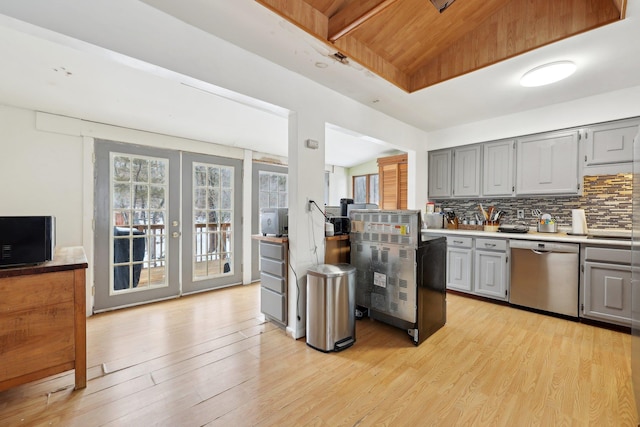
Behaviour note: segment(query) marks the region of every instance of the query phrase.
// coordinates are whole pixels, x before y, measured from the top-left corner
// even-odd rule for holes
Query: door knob
[[[181,233],[177,231],[173,231],[175,232],[172,232],[172,236],[173,238],[177,238],[180,237]]]

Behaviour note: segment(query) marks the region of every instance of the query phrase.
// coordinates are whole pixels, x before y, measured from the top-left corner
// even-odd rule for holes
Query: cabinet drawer
[[[447,236],[447,245],[453,247],[457,247],[472,248],[473,244],[473,238],[469,237],[449,236]]]
[[[475,248],[481,250],[488,250],[503,251],[503,252],[507,250],[507,244],[506,240],[500,239],[495,239],[477,238],[475,244]]]
[[[73,302],[74,298],[73,279],[74,271],[63,271],[36,275],[30,275],[1,279],[0,280],[0,313],[14,313],[22,310],[35,309],[66,302]]]
[[[267,258],[261,258],[261,271],[267,273],[271,274],[275,276],[284,277],[286,272],[285,269],[286,263],[282,261],[278,261]]]
[[[283,277],[275,276],[267,273],[263,271],[260,276],[261,286],[272,290],[279,293],[285,293],[285,278]]]
[[[286,322],[285,300],[285,296],[262,287],[260,292],[261,296],[261,312],[281,322]]]
[[[0,317],[0,351],[2,362],[0,366],[0,382],[32,373],[45,369],[73,362],[75,354],[74,333],[74,304],[72,300],[55,304],[47,304],[41,307],[36,307],[13,313],[4,311]]]
[[[272,243],[261,241],[260,244],[260,256],[274,259],[284,261],[285,259],[285,245],[282,244]]]
[[[587,247],[585,253],[585,259],[589,261],[593,261],[608,262],[620,264],[631,264],[631,249],[617,249],[609,248],[591,247]]]

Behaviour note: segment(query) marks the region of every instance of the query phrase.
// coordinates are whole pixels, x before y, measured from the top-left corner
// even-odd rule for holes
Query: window
[[[260,171],[259,174],[259,208],[284,208],[288,207],[288,187],[287,183],[288,175],[283,173]]]
[[[369,174],[367,175],[353,176],[353,195],[354,203],[364,203],[379,204],[379,174]]]
[[[325,171],[324,180],[325,185],[324,186],[324,203],[325,205],[329,205],[330,195],[330,175],[329,171]]]

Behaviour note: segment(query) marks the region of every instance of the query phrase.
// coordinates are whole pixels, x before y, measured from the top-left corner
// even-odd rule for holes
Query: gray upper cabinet
[[[509,140],[483,144],[483,190],[482,192],[483,196],[512,196],[515,192],[514,180],[515,144],[515,140]]]
[[[640,120],[634,119],[596,125],[586,128],[584,132],[585,140],[585,166],[604,165],[620,163],[628,163],[632,162],[633,156],[633,141],[639,129]]]
[[[481,145],[472,145],[453,149],[453,197],[480,197],[481,158]]]
[[[640,117],[559,131],[549,132],[517,138],[462,146],[429,152],[429,199],[456,197],[462,198],[530,196],[541,195],[580,195],[583,175],[594,175],[628,173],[632,172],[633,140],[640,131]]]
[[[430,199],[450,197],[452,188],[451,183],[451,165],[452,153],[450,149],[442,150],[429,152],[428,177],[428,186],[429,192],[428,196]]]
[[[578,130],[572,131],[549,133],[523,138],[517,141],[516,180],[516,194],[521,195],[558,194],[578,194],[580,190],[578,168],[578,143],[579,137]]]

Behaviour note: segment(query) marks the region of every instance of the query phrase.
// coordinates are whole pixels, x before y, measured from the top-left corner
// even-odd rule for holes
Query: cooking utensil
[[[484,209],[481,203],[479,205],[479,209],[481,212],[485,221],[489,219],[487,212]]]

